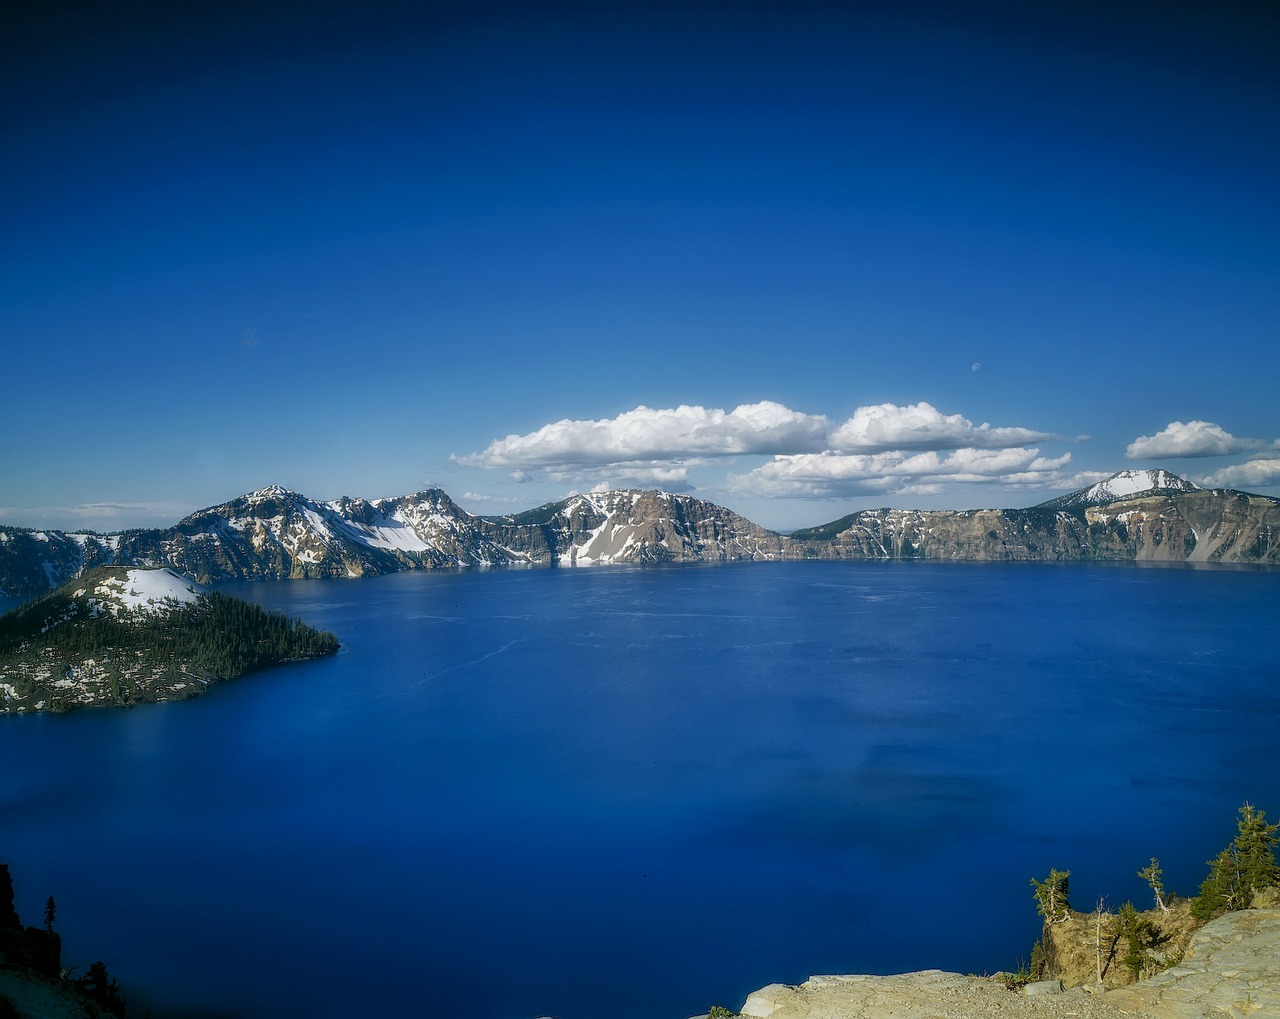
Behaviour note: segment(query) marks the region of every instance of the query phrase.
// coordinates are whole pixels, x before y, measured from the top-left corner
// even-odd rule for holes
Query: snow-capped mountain
[[[263,577],[324,577],[390,573],[402,570],[528,562],[528,557],[495,544],[476,528],[476,520],[436,489],[394,499],[369,501],[347,497],[322,503],[276,485],[192,514],[167,531],[130,532],[121,538],[120,558],[152,565],[168,564],[202,582]]]
[[[1126,470],[1090,487],[1024,510],[868,510],[785,536],[766,530],[727,509],[699,499],[657,491],[622,490],[580,495],[508,517],[481,517],[465,512],[438,488],[390,499],[341,498],[324,503],[274,485],[192,514],[173,527],[99,535],[0,527],[0,595],[38,595],[96,565],[169,567],[201,583],[228,580],[355,576],[423,569],[513,565],[565,566],[613,563],[724,561],[809,558],[1011,560],[1149,559],[1280,563],[1280,500],[1233,491],[1207,491],[1163,470]]]
[[[1108,478],[1091,486],[1041,504],[1041,508],[1064,509],[1081,509],[1091,506],[1098,506],[1136,497],[1169,493],[1181,493],[1199,491],[1200,487],[1185,479],[1161,469],[1129,469],[1115,473]]]
[[[580,495],[511,517],[487,519],[510,548],[519,548],[539,561],[560,565],[678,561],[725,561],[783,557],[785,539],[722,507],[695,498],[658,491],[616,490]]]

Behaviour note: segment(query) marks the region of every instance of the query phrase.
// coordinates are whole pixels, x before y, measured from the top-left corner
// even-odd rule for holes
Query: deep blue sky
[[[1270,4],[1041,5],[589,4],[49,4],[7,7],[0,33],[2,244],[0,248],[0,523],[111,528],[158,524],[273,482],[319,497],[398,495],[438,483],[472,512],[505,512],[604,484],[689,490],[777,528],[819,523],[861,506],[1026,506],[1125,467],[1159,466],[1207,482],[1280,495],[1280,18]]]

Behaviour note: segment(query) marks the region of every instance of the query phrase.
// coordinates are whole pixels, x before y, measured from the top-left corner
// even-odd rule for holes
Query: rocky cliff
[[[483,519],[492,537],[506,548],[519,552],[538,564],[565,565],[609,563],[719,561],[783,558],[789,541],[720,506],[694,498],[657,491],[621,490],[577,496],[511,517]]]
[[[824,527],[793,533],[787,553],[811,558],[1083,561],[1087,560],[1245,563],[1280,564],[1280,500],[1238,492],[1197,490],[1188,492],[1150,492],[1106,503],[1065,510],[1042,506],[1019,510],[928,511],[870,510],[852,514]]]
[[[202,583],[229,580],[356,576],[422,569],[510,565],[562,566],[610,563],[735,561],[765,559],[910,559],[1000,561],[1132,560],[1280,564],[1280,500],[1228,490],[1203,490],[1164,471],[1125,471],[1100,484],[1028,509],[948,510],[869,509],[786,536],[767,530],[721,506],[690,497],[655,491],[623,490],[577,496],[512,516],[486,517],[469,514],[438,489],[381,501],[347,498],[323,502],[274,486],[192,514],[171,528],[127,531],[109,535],[0,527],[0,592],[11,596],[34,597],[95,565],[170,567]]]
[[[14,907],[14,891],[8,864],[0,864],[0,1018],[5,1019],[122,1019],[125,1014],[124,1000],[115,981],[110,978],[103,963],[94,963],[86,976],[74,981],[66,978],[61,966],[61,938],[53,929],[53,899],[49,898],[49,910],[46,915],[46,928],[23,926]]]

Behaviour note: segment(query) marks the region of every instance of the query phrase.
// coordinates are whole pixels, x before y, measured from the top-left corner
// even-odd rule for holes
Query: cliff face
[[[13,905],[13,887],[8,865],[0,863],[0,1017],[7,1019],[124,1019],[125,1003],[117,983],[108,976],[105,965],[99,962],[90,965],[88,974],[74,981],[66,978],[61,969],[61,938],[52,928],[52,912],[47,914],[47,929],[29,926],[24,928]]]
[[[1134,497],[1073,512],[1036,507],[1022,510],[930,511],[869,510],[842,519],[835,533],[796,532],[789,553],[810,558],[948,559],[986,561],[1146,561],[1280,564],[1280,501],[1234,491],[1199,491]]]
[[[1134,983],[1137,978],[1125,959],[1128,947],[1119,916],[1113,913],[1096,914],[1072,912],[1060,921],[1045,925],[1041,939],[1046,965],[1046,978],[1059,979],[1067,987],[1089,985],[1116,988]],[[1150,925],[1152,946],[1142,968],[1143,975],[1147,976],[1183,957],[1194,934],[1203,925],[1191,916],[1189,900],[1177,900],[1165,911],[1151,910],[1138,914],[1141,920]]]
[[[494,540],[510,549],[520,551],[535,562],[548,565],[657,562],[724,561],[782,557],[787,541],[781,537],[722,507],[694,498],[656,491],[622,490],[578,496],[515,517],[485,521]]]
[[[24,928],[14,906],[14,890],[8,864],[0,864],[0,967],[29,971],[43,978],[54,979],[59,976],[61,963],[61,938],[53,931],[29,926]]]
[[[1085,515],[1092,533],[1095,528],[1106,535],[1113,547],[1122,548],[1129,558],[1146,561],[1163,561],[1280,563],[1280,501],[1233,491],[1200,491],[1174,496],[1139,497],[1119,503],[1087,509]]]
[[[1127,472],[1092,488],[1035,507],[1012,510],[866,510],[786,537],[763,528],[727,509],[699,499],[657,491],[622,490],[582,495],[512,516],[482,517],[466,513],[438,488],[383,501],[345,498],[323,503],[274,486],[195,513],[171,528],[98,535],[0,528],[0,593],[24,597],[38,595],[96,565],[171,567],[203,584],[216,581],[375,575],[410,570],[522,564],[549,566],[659,562],[717,562],[766,559],[913,559],[989,561],[1062,561],[1103,560],[1280,564],[1280,500],[1231,491],[1205,491],[1164,472]],[[1144,483],[1153,486],[1116,498],[1113,490],[1137,489]]]

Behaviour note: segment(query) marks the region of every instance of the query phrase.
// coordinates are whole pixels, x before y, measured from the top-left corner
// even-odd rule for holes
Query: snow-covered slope
[[[1102,505],[1126,499],[1155,494],[1192,492],[1201,490],[1194,483],[1161,469],[1130,469],[1118,472],[1106,479],[1089,487],[1041,504],[1041,508],[1068,510]]]
[[[359,576],[425,568],[458,567],[525,562],[529,559],[488,539],[477,519],[456,506],[443,491],[431,490],[399,498],[370,501],[349,497],[322,503],[276,485],[188,516],[170,531],[160,532],[159,555],[155,557],[155,533],[126,536],[121,553],[143,561],[149,555],[203,581],[234,578]]]
[[[96,565],[114,562],[120,539],[118,534],[104,535],[88,532],[69,532],[0,527],[0,595],[28,595],[50,590]]]
[[[88,594],[90,603],[117,616],[122,611],[138,611],[154,615],[161,614],[178,605],[195,602],[203,589],[189,579],[167,568],[157,569],[133,568],[124,572],[122,576],[107,576],[96,584],[91,592],[81,588],[74,593],[76,597]]]

